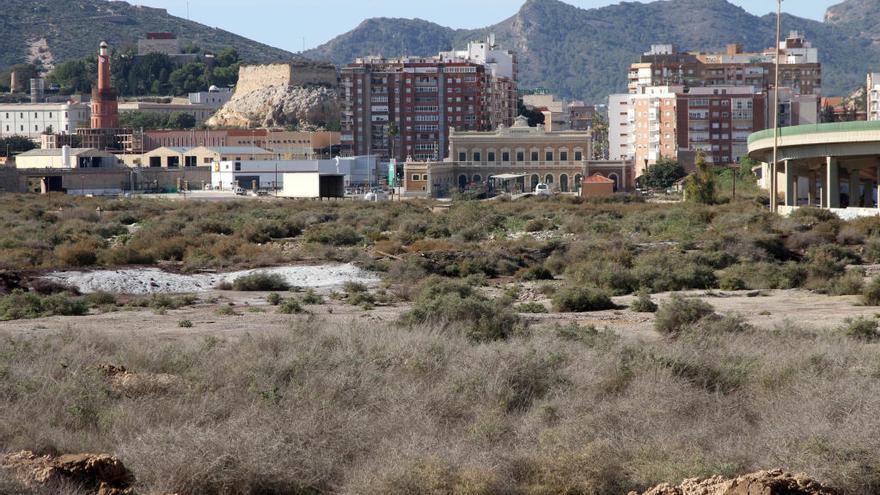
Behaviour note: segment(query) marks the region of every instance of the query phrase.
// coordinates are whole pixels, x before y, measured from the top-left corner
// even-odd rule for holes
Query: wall
[[[308,64],[294,63],[286,64],[249,65],[240,67],[238,81],[233,98],[238,97],[269,86],[299,86],[311,84],[323,84],[335,87],[337,82],[336,68],[328,64]]]

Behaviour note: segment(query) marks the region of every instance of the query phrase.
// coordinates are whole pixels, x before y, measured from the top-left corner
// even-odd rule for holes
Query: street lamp
[[[777,0],[777,15],[775,71],[774,94],[774,107],[773,111],[774,119],[774,141],[772,155],[772,162],[770,166],[770,210],[775,213],[778,209],[777,187],[778,188],[777,172],[779,129],[779,76],[780,54],[781,20],[781,6],[782,0]]]

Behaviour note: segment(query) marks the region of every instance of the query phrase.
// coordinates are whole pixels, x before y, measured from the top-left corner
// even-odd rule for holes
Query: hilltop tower
[[[117,100],[117,93],[112,87],[110,73],[110,50],[108,44],[102,40],[99,48],[98,59],[98,81],[97,86],[93,88],[92,92],[91,113],[91,128],[96,129],[114,129],[118,127],[119,123]]]

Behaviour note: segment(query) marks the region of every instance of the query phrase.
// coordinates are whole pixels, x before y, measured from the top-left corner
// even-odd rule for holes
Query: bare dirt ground
[[[367,310],[330,298],[330,290],[318,290],[326,297],[325,305],[305,305],[306,312],[298,315],[279,314],[276,307],[265,302],[268,293],[221,291],[201,294],[199,304],[159,314],[150,309],[126,309],[105,313],[95,313],[85,316],[56,317],[0,322],[0,336],[29,335],[68,330],[171,340],[190,337],[204,337],[237,338],[246,334],[287,330],[293,321],[316,317],[341,323],[360,322],[367,324],[382,322],[394,323],[410,304],[399,302]],[[739,292],[714,291],[686,291],[683,295],[700,298],[711,304],[722,314],[740,314],[752,325],[770,330],[789,321],[803,327],[818,330],[837,328],[848,318],[861,316],[874,317],[880,312],[880,308],[860,306],[858,296],[828,296],[801,290],[737,291]],[[586,313],[550,313],[521,315],[534,326],[576,323],[613,331],[626,338],[649,340],[661,337],[653,330],[654,314],[636,313],[626,309],[634,296],[613,298],[621,309]],[[550,299],[527,289],[518,302],[537,301],[550,308]],[[217,309],[223,306],[232,306],[236,315],[220,315]],[[668,292],[651,296],[659,305],[671,296]],[[178,325],[181,320],[189,320],[193,327],[183,328]]]

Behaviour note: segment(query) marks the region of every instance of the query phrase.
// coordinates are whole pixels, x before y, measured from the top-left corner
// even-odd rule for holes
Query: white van
[[[549,196],[551,193],[549,186],[545,183],[538,183],[536,186],[534,191],[535,195],[540,196]]]

